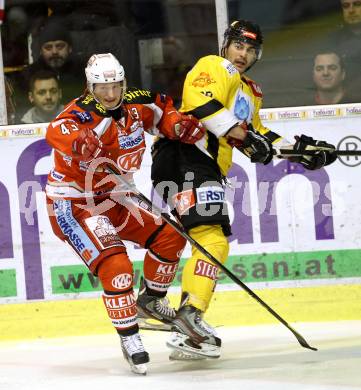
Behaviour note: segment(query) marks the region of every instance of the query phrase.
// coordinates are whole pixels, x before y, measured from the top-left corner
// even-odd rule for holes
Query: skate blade
[[[172,332],[171,336],[166,343],[167,347],[171,348],[171,349],[183,352],[187,354],[198,356],[205,358],[215,359],[220,357],[220,347],[210,344],[204,343],[200,343],[198,348],[193,347],[186,341],[190,338],[186,335],[181,333],[176,332]]]
[[[140,318],[138,316],[138,324],[140,329],[146,330],[159,331],[163,331],[170,332],[171,330],[171,325],[169,324],[165,324],[159,321],[147,318],[148,319]]]
[[[130,362],[130,367],[132,372],[138,375],[146,375],[147,373],[147,368],[146,364],[141,364],[135,365],[131,363]]]
[[[207,358],[208,357],[189,353],[187,353],[185,352],[180,350],[173,349],[170,354],[169,356],[169,360],[174,361],[193,361],[206,360]]]

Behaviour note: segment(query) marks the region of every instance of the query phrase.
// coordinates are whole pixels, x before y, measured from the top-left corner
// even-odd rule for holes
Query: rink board
[[[267,166],[251,164],[241,154],[236,154],[229,178],[232,188],[227,188],[226,193],[231,217],[233,234],[230,238],[230,255],[227,266],[249,286],[260,290],[265,297],[271,299],[279,294],[285,302],[284,312],[292,316],[293,310],[299,314],[289,321],[316,320],[350,319],[361,319],[361,310],[349,296],[360,295],[361,283],[361,206],[359,200],[361,191],[360,172],[361,159],[354,157],[340,159],[327,168],[314,172],[308,172],[298,165],[276,160]],[[46,176],[52,164],[51,151],[44,139],[45,125],[35,125],[0,127],[0,208],[1,212],[0,235],[0,338],[9,332],[2,332],[12,318],[18,324],[18,312],[28,313],[27,323],[38,320],[30,314],[40,308],[52,307],[47,316],[67,319],[69,313],[89,307],[89,322],[93,322],[93,314],[99,312],[97,323],[104,323],[104,329],[110,328],[99,304],[100,284],[65,245],[53,235],[46,213],[43,190],[46,180]],[[291,140],[295,134],[305,133],[319,139],[327,140],[342,149],[361,149],[361,104],[337,106],[263,110],[261,116],[265,125]],[[215,304],[224,301],[229,309],[238,304],[239,289],[220,273]],[[266,321],[248,306],[258,306],[242,299],[240,314],[235,316],[230,309],[233,324]],[[142,173],[137,174],[136,181],[140,190],[151,198],[149,147],[144,158]],[[128,252],[134,263],[136,282],[141,274],[143,250],[129,243]],[[305,310],[294,310],[293,298],[296,294],[305,305]],[[172,292],[178,293],[182,267],[180,267]],[[216,305],[208,314],[217,320],[218,310]],[[187,248],[183,256],[187,257],[191,251]],[[306,314],[308,301],[310,315]],[[98,327],[96,323],[87,328]],[[310,306],[320,309],[310,310]]]
[[[40,301],[29,303],[0,305],[0,341],[27,339],[34,339],[95,334],[113,333],[114,329],[110,323],[101,299],[100,298],[53,301]],[[294,288],[253,289],[257,294],[292,326],[297,329],[297,323],[349,320],[360,320],[361,285],[335,285],[329,286]],[[276,324],[283,328],[283,325],[252,298],[238,288],[236,291],[224,291],[215,293],[205,318],[208,322],[217,327],[232,326],[250,326],[262,324]],[[176,307],[179,303],[179,294],[169,294],[171,303]],[[284,328],[286,335],[288,330]]]

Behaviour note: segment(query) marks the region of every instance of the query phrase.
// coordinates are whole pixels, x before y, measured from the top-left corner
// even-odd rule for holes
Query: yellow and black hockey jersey
[[[273,142],[278,141],[281,137],[262,125],[259,115],[259,111],[262,105],[262,91],[256,83],[246,76],[241,76],[234,65],[225,58],[214,55],[210,55],[201,58],[189,72],[184,83],[181,111],[192,114],[200,120],[208,130],[206,136],[196,144],[198,148],[216,160],[222,174],[226,175],[232,164],[232,149],[224,136],[230,128],[239,122],[245,121],[252,124],[255,129]]]

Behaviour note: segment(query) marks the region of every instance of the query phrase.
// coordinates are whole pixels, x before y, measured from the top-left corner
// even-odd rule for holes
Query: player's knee
[[[227,239],[224,234],[221,225],[202,225],[192,228],[189,232],[190,236],[216,258],[223,263],[227,260],[229,249],[229,244]],[[197,249],[193,249],[194,251]]]
[[[118,253],[105,258],[101,261],[97,269],[97,273],[100,280],[102,284],[104,291],[111,292],[119,292],[128,290],[133,287],[133,268],[131,263],[127,255],[123,253],[120,254]]]
[[[186,240],[169,225],[166,225],[158,235],[151,245],[150,249],[159,254],[162,258],[167,259],[173,261],[178,261],[180,258],[184,248],[186,244]]]

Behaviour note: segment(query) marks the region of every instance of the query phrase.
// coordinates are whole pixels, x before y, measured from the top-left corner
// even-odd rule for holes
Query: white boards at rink
[[[361,284],[361,157],[341,157],[332,165],[317,171],[306,171],[300,165],[276,159],[267,166],[252,164],[243,155],[234,151],[234,164],[228,177],[230,184],[226,189],[232,224],[232,235],[230,239],[230,255],[226,265],[244,282],[254,287],[302,287],[332,284]],[[51,151],[44,138],[47,124],[0,126],[0,303],[18,303],[35,300],[80,299],[84,297],[98,296],[101,289],[98,279],[92,275],[70,249],[53,235],[46,212],[44,188],[47,175],[52,166]],[[306,107],[262,110],[261,117],[267,127],[292,141],[294,135],[305,134],[334,144],[340,149],[361,150],[361,104]],[[150,174],[152,137],[149,136],[141,172],[136,175],[137,186],[148,198],[152,196]],[[129,243],[128,252],[134,263],[136,282],[139,277],[144,251]],[[218,282],[218,290],[236,288],[221,272]],[[180,274],[173,286],[179,286]],[[184,257],[191,253],[187,247]]]

